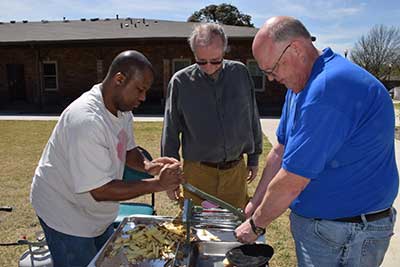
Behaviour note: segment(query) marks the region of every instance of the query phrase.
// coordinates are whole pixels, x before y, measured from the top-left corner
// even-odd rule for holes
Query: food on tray
[[[221,239],[207,230],[205,229],[199,229],[197,233],[198,238],[203,241],[221,241]]]
[[[130,263],[137,263],[145,260],[160,259],[166,260],[174,257],[178,242],[184,243],[186,236],[186,231],[183,225],[179,224],[174,224],[171,222],[163,222],[165,223],[147,225],[143,224],[139,224],[135,225],[134,229],[125,232],[115,240],[112,250],[108,256],[113,257],[121,252],[125,255]]]
[[[223,262],[223,266],[226,267],[232,267],[235,266],[231,264],[227,258],[224,258]]]

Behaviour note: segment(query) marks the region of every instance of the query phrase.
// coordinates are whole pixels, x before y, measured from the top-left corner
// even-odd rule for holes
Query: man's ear
[[[117,72],[114,76],[114,82],[115,82],[117,86],[121,86],[125,81],[126,80],[126,76],[121,72]]]
[[[305,60],[304,48],[301,44],[300,41],[296,40],[294,42],[293,40],[292,47],[293,51],[297,57],[298,56],[301,60],[303,63]]]
[[[295,41],[292,41],[292,46],[291,44],[294,53],[298,56],[301,56],[302,53],[301,48],[299,45],[298,41],[297,40],[293,40]]]

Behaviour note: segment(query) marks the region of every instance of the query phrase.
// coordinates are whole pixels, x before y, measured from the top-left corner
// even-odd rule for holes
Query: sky
[[[330,47],[338,53],[343,54],[345,50],[351,51],[357,41],[363,35],[367,35],[369,30],[375,25],[380,25],[400,27],[400,0],[366,0],[362,1],[350,0],[305,0],[301,1],[281,0],[262,0],[210,1],[174,0],[170,1],[158,0],[85,0],[0,0],[0,21],[5,22],[12,20],[20,21],[25,20],[31,21],[50,20],[61,20],[65,17],[70,20],[84,18],[115,18],[116,14],[121,18],[129,17],[136,18],[159,19],[178,21],[185,21],[193,12],[212,4],[228,3],[237,7],[241,12],[251,16],[254,27],[261,27],[267,18],[272,16],[281,15],[293,16],[301,20],[313,36],[317,37],[315,44],[318,48]]]

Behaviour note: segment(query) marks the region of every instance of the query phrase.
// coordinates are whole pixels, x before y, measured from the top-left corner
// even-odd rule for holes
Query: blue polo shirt
[[[297,94],[288,89],[277,135],[279,143],[285,145],[282,166],[285,170],[309,178],[310,182],[303,192],[291,203],[291,208],[296,214],[306,217],[329,219],[354,216],[387,208],[391,206],[398,192],[398,174],[395,160],[394,141],[394,108],[390,97],[384,86],[368,72],[327,48],[314,64],[310,77],[304,89]]]

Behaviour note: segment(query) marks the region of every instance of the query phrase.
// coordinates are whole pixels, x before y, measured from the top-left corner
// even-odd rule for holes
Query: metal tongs
[[[242,222],[246,220],[246,217],[242,209],[238,208],[235,207],[222,200],[207,193],[188,183],[183,183],[182,186],[187,190],[194,194],[221,207],[231,212],[238,217],[238,219]]]

